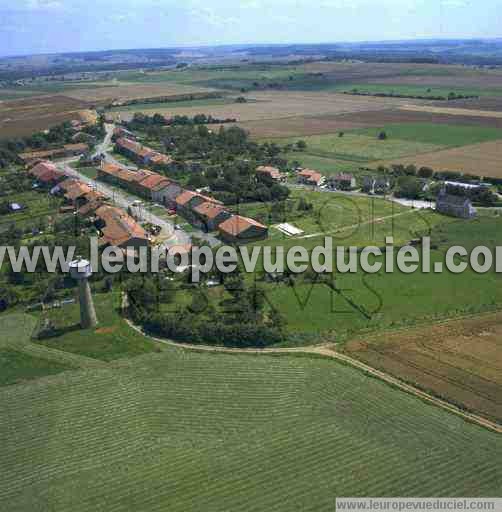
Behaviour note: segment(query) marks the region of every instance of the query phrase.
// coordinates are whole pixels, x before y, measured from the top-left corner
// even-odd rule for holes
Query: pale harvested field
[[[461,108],[439,107],[424,105],[419,105],[408,104],[399,106],[399,109],[407,111],[420,112],[425,112],[433,114],[440,114],[460,116],[486,117],[495,118],[502,118],[502,112],[498,111],[492,111]]]
[[[32,134],[37,131],[43,130],[66,121],[79,118],[79,112],[89,108],[90,103],[60,95],[54,95],[26,99],[0,102],[0,138],[20,137]]]
[[[352,356],[389,373],[450,400],[480,414],[502,423],[502,314],[498,313],[465,319],[419,328],[390,333],[385,333],[371,339],[349,343],[346,350]]]
[[[459,171],[489,177],[502,178],[502,140],[498,140],[472,145],[426,153],[414,156],[374,163],[373,165],[377,165],[381,164],[386,165],[397,163],[408,164],[413,164],[419,166],[426,166],[438,170],[444,170]]]
[[[331,115],[326,116],[325,115],[314,117],[307,116],[301,117],[292,117],[284,119],[279,119],[241,122],[237,125],[248,131],[253,138],[278,138],[327,134],[370,126],[378,126],[378,123],[370,124],[364,121],[359,121],[355,115],[353,120],[345,119],[341,116]]]
[[[185,115],[192,116],[199,113],[204,113],[219,118],[234,118],[241,122],[266,120],[271,119],[283,119],[292,117],[315,116],[327,114],[339,114],[373,110],[376,111],[390,108],[404,102],[394,99],[364,97],[350,97],[340,94],[326,93],[266,91],[253,93],[247,97],[256,101],[245,104],[237,104],[192,107],[171,109],[167,108],[159,110],[158,108],[153,110],[142,108],[141,112],[149,113],[156,112],[166,115]],[[135,114],[130,111],[117,111],[125,121]]]
[[[164,84],[127,84],[121,83],[115,86],[74,90],[64,93],[68,96],[80,100],[102,102],[113,100],[124,100],[166,96],[182,94],[188,94],[204,92],[211,92],[212,89],[180,84],[176,84],[167,82]]]

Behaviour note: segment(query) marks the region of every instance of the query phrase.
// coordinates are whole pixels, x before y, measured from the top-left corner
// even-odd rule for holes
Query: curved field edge
[[[201,353],[172,347],[160,354],[151,354],[115,363],[113,368],[79,370],[0,390],[0,404],[9,421],[0,423],[3,452],[0,469],[4,477],[0,483],[0,502],[5,509],[13,512],[38,509],[58,511],[198,510],[213,511],[230,510],[317,511],[332,510],[335,497],[353,495],[410,496],[445,495],[496,496],[500,489],[502,444],[501,437],[471,424],[336,361],[314,357],[250,357],[246,354]]]

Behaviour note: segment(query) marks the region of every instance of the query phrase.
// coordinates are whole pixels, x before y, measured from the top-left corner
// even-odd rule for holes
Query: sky
[[[0,0],[0,55],[8,55],[113,49],[260,43],[306,43],[433,38],[489,38],[502,36],[502,0],[201,0]]]

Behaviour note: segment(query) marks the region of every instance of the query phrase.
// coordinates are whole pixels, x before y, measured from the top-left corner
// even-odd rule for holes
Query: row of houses
[[[115,164],[102,162],[97,175],[98,179],[120,187],[125,189],[148,200],[153,200],[157,202],[164,202],[161,191],[167,188],[172,182],[167,178],[159,174],[149,170],[143,170],[134,171]]]
[[[90,218],[101,234],[99,241],[100,246],[115,246],[121,248],[137,248],[150,245],[150,237],[140,224],[123,210],[107,204],[108,199],[105,195],[78,179],[70,177],[58,170],[52,162],[40,162],[27,172],[36,180],[38,185],[49,189],[53,195],[62,195],[68,204],[63,210],[69,209],[76,212],[81,217]]]
[[[184,189],[177,183],[161,175],[149,170],[143,170],[133,171],[117,165],[103,162],[98,172],[98,179],[102,180],[125,189],[148,200],[161,204],[184,218],[193,225],[206,232],[219,231],[221,238],[227,241],[235,242],[266,238],[268,234],[268,228],[257,221],[233,214],[227,210],[221,202],[202,193]]]
[[[171,164],[175,161],[169,156],[154,150],[130,138],[124,137],[119,137],[115,142],[117,151],[138,164],[139,165],[149,165],[155,167],[166,166]]]

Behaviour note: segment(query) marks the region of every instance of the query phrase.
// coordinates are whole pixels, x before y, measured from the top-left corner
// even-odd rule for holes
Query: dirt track
[[[318,355],[331,358],[354,367],[367,373],[395,387],[413,395],[423,400],[459,416],[465,420],[471,422],[495,432],[502,434],[502,425],[478,415],[467,412],[446,401],[433,396],[382,371],[372,367],[347,355],[336,351],[334,347],[329,345],[311,346],[295,348],[241,349],[187,344],[154,337],[147,334],[132,322],[126,319],[131,328],[157,342],[183,349],[201,351],[227,353],[268,354],[305,354]]]

